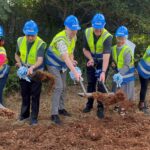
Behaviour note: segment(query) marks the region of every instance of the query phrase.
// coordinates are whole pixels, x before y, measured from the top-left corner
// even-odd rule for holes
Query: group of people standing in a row
[[[17,41],[16,52],[15,54],[16,66],[20,68],[25,66],[27,69],[27,76],[32,75],[34,71],[39,70],[37,69],[43,70],[45,64],[48,71],[55,76],[55,86],[52,97],[52,105],[51,120],[57,124],[61,124],[61,119],[60,121],[59,115],[70,116],[72,115],[66,110],[64,105],[66,89],[66,77],[68,67],[73,74],[75,79],[78,81],[81,79],[81,73],[76,68],[78,63],[74,57],[74,50],[76,45],[77,37],[76,38],[77,31],[81,29],[78,19],[75,16],[71,15],[65,19],[64,23],[65,29],[55,35],[48,48],[46,44],[38,35],[38,27],[36,23],[32,20],[26,22],[23,28],[23,32],[26,36],[19,37]],[[86,29],[85,30],[83,48],[83,52],[87,60],[86,66],[87,72],[87,82],[88,80],[87,92],[93,92],[97,90],[105,93],[104,83],[107,76],[108,72],[110,57],[112,57],[112,67],[116,72],[113,77],[114,82],[113,89],[114,93],[120,86],[126,94],[129,100],[133,100],[134,90],[134,55],[130,47],[126,43],[128,36],[128,30],[125,26],[121,26],[117,29],[115,34],[116,40],[116,45],[112,47],[112,40],[113,36],[105,29],[106,20],[103,14],[97,13],[93,18],[91,22],[92,26]],[[25,77],[24,79],[20,79],[20,81],[22,100],[21,110],[19,120],[23,121],[30,118],[30,124],[35,126],[38,122],[38,117],[40,100],[40,96],[42,83],[39,81],[32,80],[32,77],[29,82]],[[139,109],[145,113],[148,113],[145,101],[146,91],[147,91],[148,81],[150,78],[150,48],[149,46],[143,57],[139,63],[137,69],[138,70],[141,84],[140,100],[139,105]],[[0,27],[0,103],[3,103],[2,98],[2,92],[8,76],[9,72],[9,68],[7,64],[7,57],[6,52],[4,48],[4,32],[2,27]],[[104,117],[104,107],[102,103],[98,101],[97,110],[97,115],[100,119]],[[83,110],[84,113],[90,112],[93,106],[94,99],[88,98],[86,106]]]

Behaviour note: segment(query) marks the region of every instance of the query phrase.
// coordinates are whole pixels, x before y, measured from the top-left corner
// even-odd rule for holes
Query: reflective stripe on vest
[[[63,68],[67,68],[67,67],[64,61],[62,60],[61,55],[58,49],[57,48],[57,42],[60,41],[64,41],[68,49],[68,54],[70,55],[74,52],[76,40],[76,37],[74,38],[70,41],[69,41],[67,36],[65,30],[64,30],[60,32],[55,36],[50,44],[50,45],[46,53],[46,64],[50,66],[53,66],[60,70]]]
[[[2,65],[4,66],[0,68],[0,78],[3,78],[7,73],[8,75],[9,70],[9,66],[6,64],[4,65]]]
[[[20,55],[22,56],[20,56],[22,63],[28,66],[34,65],[36,63],[37,59],[37,53],[39,49],[44,42],[45,45],[45,49],[46,47],[46,45],[44,41],[37,36],[36,39],[31,47],[30,51],[29,52],[28,54],[27,45],[27,40],[25,35],[24,37],[22,37],[18,38],[17,42],[19,49]]]
[[[94,41],[93,29],[91,26],[90,28],[88,28],[85,30],[85,34],[87,41],[89,47],[92,54],[92,55],[96,55],[104,53],[103,52],[103,44],[106,39],[110,36],[113,36],[105,29],[103,29],[102,33],[97,42],[95,46]],[[97,55],[96,57],[98,57]]]
[[[130,68],[128,72],[124,75],[123,76],[123,83],[121,84],[126,84],[127,83],[135,80],[134,74],[135,68],[133,67],[131,68]]]
[[[150,78],[150,63],[146,63],[144,59],[141,59],[139,63],[138,64],[137,68],[139,75],[145,79],[146,79]]]
[[[52,66],[58,69],[58,70],[62,70],[62,68],[67,68],[67,67],[64,61],[63,61],[58,57],[51,51],[51,47],[50,49],[49,47],[46,53],[46,57],[45,61],[46,65]]]
[[[147,49],[148,51],[150,48],[150,47],[149,45],[145,52],[143,57],[138,64],[137,68],[139,75],[145,79],[146,79],[150,78],[150,57],[147,53]]]

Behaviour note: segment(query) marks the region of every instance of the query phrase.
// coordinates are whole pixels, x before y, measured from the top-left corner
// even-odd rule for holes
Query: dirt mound
[[[54,125],[50,120],[50,109],[51,103],[50,98],[47,94],[43,93],[41,97],[41,101],[39,117],[39,122],[38,126],[29,126],[29,121],[22,124],[18,124],[20,123],[14,119],[10,119],[0,118],[0,150],[115,150],[150,150],[150,116],[145,116],[141,113],[133,113],[129,111],[125,116],[121,116],[116,113],[112,111],[105,111],[105,118],[101,120],[97,118],[96,113],[97,102],[94,104],[91,112],[85,114],[80,111],[84,108],[86,102],[84,98],[78,97],[73,93],[78,93],[78,88],[73,88],[75,89],[69,88],[68,91],[68,101],[66,101],[66,108],[71,114],[72,112],[72,117],[66,117],[60,116],[60,117],[64,125],[60,126]],[[16,96],[10,97],[7,102],[7,106],[16,112],[20,112],[20,102],[18,93]],[[119,102],[120,103],[128,104],[124,100]]]
[[[9,109],[5,108],[0,108],[0,117],[2,117],[6,118],[11,119],[15,117],[16,113]]]
[[[150,120],[144,119],[141,123],[141,115],[138,119],[134,116],[130,116],[122,118],[115,116],[113,119],[109,116],[103,120],[99,120],[88,117],[81,121],[80,122],[76,121],[69,123],[65,124],[61,127],[53,125],[48,126],[40,125],[34,127],[26,126],[19,126],[7,128],[0,129],[1,132],[0,137],[0,148],[7,149],[20,150],[18,149],[29,150],[29,149],[36,150],[44,149],[49,150],[49,149],[56,150],[81,150],[79,149],[87,150],[85,149],[97,150],[100,148],[105,150],[110,149],[114,149],[118,150],[123,149],[132,149],[137,150],[144,149],[148,149],[150,145],[149,143],[150,137],[150,128],[149,126]]]
[[[119,105],[127,110],[128,109],[134,107],[134,104],[130,101],[128,101],[123,91],[122,90],[118,90],[115,94],[109,94],[105,93],[97,92],[92,93],[92,96],[93,98],[98,100],[99,101],[103,102],[106,107],[108,107],[115,104],[119,104]]]

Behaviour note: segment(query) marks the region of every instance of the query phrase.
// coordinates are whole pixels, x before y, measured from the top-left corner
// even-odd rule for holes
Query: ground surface
[[[41,100],[41,104],[39,116],[39,125],[34,127],[29,126],[27,122],[23,124],[19,123],[16,118],[11,119],[6,117],[0,117],[0,150],[150,150],[150,117],[144,115],[137,110],[129,111],[125,117],[122,117],[116,113],[112,112],[111,110],[106,112],[105,119],[101,120],[97,119],[96,114],[96,102],[93,111],[85,115],[81,112],[85,104],[86,100],[77,96],[75,93],[80,91],[80,87],[69,87],[68,92],[67,98],[66,105],[67,110],[72,113],[72,117],[68,118],[62,116],[63,126],[57,126],[53,124],[50,120],[50,97],[46,93],[42,92]],[[20,105],[21,99],[20,95],[16,93],[16,94],[8,96],[6,99],[6,106],[11,109],[18,114],[20,109]],[[136,88],[136,104],[138,100],[139,88]],[[149,99],[150,95],[148,95],[147,100]]]

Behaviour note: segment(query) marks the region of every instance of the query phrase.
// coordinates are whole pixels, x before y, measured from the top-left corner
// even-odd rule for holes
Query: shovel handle
[[[110,92],[109,92],[107,87],[106,86],[104,82],[98,80],[98,82],[100,82],[103,86],[103,87],[108,95]]]
[[[83,79],[81,78],[79,81],[83,91],[86,96],[87,93],[85,87],[83,83]]]

